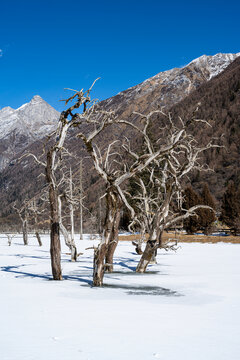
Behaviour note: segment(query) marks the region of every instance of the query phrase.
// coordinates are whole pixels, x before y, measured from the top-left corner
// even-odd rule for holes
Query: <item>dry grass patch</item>
[[[196,235],[176,234],[176,236],[174,232],[164,232],[163,237],[163,239],[167,241],[167,240],[174,239],[172,240],[178,239],[179,242],[189,242],[194,243],[192,242],[209,243],[216,243],[220,242],[229,243],[240,243],[240,236],[214,236]],[[122,241],[132,241],[137,240],[141,237],[139,236],[141,235],[138,234],[134,235],[125,235],[127,236],[121,235],[119,236],[119,240]]]

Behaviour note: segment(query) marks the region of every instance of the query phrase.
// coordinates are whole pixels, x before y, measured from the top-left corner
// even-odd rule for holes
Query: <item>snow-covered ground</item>
[[[182,244],[177,253],[161,252],[158,256],[158,264],[150,267],[148,273],[142,275],[133,273],[139,257],[134,253],[134,249],[130,242],[121,242],[117,249],[115,260],[115,272],[105,276],[105,288],[91,288],[92,268],[92,250],[85,251],[90,241],[78,241],[78,250],[84,253],[76,264],[70,262],[67,248],[63,245],[62,265],[64,281],[56,282],[51,280],[48,237],[44,236],[44,247],[38,247],[36,239],[31,237],[29,246],[22,246],[22,239],[14,238],[11,248],[7,243],[7,239],[0,238],[0,322],[0,360],[86,360],[118,360],[122,359],[141,360],[155,359],[170,360],[240,360],[240,265],[240,245],[226,244]]]

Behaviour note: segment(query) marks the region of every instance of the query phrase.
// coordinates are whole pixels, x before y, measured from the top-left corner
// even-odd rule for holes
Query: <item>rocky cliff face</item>
[[[19,108],[15,110],[10,107],[6,107],[0,110],[0,169],[4,168],[14,156],[35,141],[40,139],[55,129],[59,116],[59,112],[58,112],[41,98],[39,95],[35,95],[30,102],[23,105]]]
[[[220,73],[233,61],[240,55],[240,53],[234,54],[224,54],[220,53],[213,56],[208,56],[204,55],[194,60],[184,67],[182,68],[176,68],[166,71],[160,73],[131,88],[128,89],[102,102],[104,108],[115,110],[120,115],[125,116],[129,116],[132,111],[145,111],[153,107],[162,106],[169,108],[180,101],[201,85]]]

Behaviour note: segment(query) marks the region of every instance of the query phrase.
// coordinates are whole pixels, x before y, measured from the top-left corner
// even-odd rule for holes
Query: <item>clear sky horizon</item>
[[[160,72],[176,67],[184,66],[192,60],[204,54],[211,55],[218,53],[236,53],[240,51],[240,23],[239,19],[240,9],[239,1],[204,1],[199,2],[187,1],[140,1],[122,0],[118,2],[106,0],[99,1],[63,0],[19,1],[0,1],[0,109],[6,106],[16,108],[29,101],[35,95],[39,95],[58,110],[63,108],[59,99],[67,97],[64,88],[82,89],[88,88],[97,77],[101,77],[94,87],[93,96],[102,100],[139,83]]]

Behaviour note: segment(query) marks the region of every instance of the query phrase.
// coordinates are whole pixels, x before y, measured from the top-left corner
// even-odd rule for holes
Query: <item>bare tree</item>
[[[39,227],[39,222],[38,218],[41,213],[42,215],[42,210],[41,212],[39,208],[38,207],[36,202],[36,198],[34,198],[29,201],[29,206],[28,208],[30,213],[32,213],[32,216],[34,221],[34,225],[35,229],[34,228],[35,234],[35,235],[37,239],[39,246],[42,246],[42,243],[41,238],[39,232],[38,225]]]
[[[59,190],[58,201],[58,207],[60,223],[60,230],[63,235],[66,244],[69,248],[71,253],[71,261],[77,261],[78,254],[77,253],[77,248],[75,242],[74,216],[74,211],[76,206],[78,206],[78,197],[73,194],[74,189],[73,188],[73,179],[71,165],[69,171],[69,172],[63,167],[61,171],[62,173],[62,177],[60,182],[58,186]],[[66,218],[70,219],[70,231],[68,232],[67,228],[63,225],[62,207],[62,203],[63,199],[67,206],[67,214]]]
[[[101,286],[103,282],[104,271],[112,271],[113,265],[113,256],[117,243],[120,214],[123,203],[132,213],[133,211],[127,200],[121,187],[129,179],[145,169],[149,164],[161,155],[166,153],[174,144],[168,145],[156,151],[154,150],[147,134],[147,130],[152,116],[161,110],[157,110],[152,112],[146,116],[146,122],[138,126],[128,121],[117,119],[115,113],[103,111],[93,107],[82,116],[79,116],[79,125],[84,125],[84,129],[88,124],[87,131],[78,133],[78,137],[82,139],[88,152],[92,159],[96,170],[100,177],[104,180],[106,188],[105,198],[106,200],[106,214],[102,238],[99,246],[95,249],[94,254],[93,286]],[[131,149],[130,142],[127,138],[122,146],[118,144],[116,147],[117,140],[110,143],[105,151],[101,151],[97,144],[98,135],[108,126],[114,124],[123,124],[129,126],[143,136],[146,143],[146,151],[144,155],[140,156]],[[132,159],[129,163],[123,160],[120,150],[121,149]]]
[[[145,272],[148,265],[153,259],[158,248],[164,247],[162,240],[163,230],[173,226],[187,217],[195,215],[195,211],[200,208],[211,209],[209,206],[201,205],[194,206],[187,210],[183,208],[182,189],[183,178],[189,174],[193,169],[204,170],[209,170],[208,166],[200,165],[199,161],[199,157],[202,152],[210,148],[218,146],[211,141],[204,146],[198,144],[189,131],[191,125],[198,122],[209,125],[206,121],[195,118],[195,111],[192,118],[185,123],[180,118],[178,122],[173,122],[170,114],[166,115],[162,113],[165,118],[165,126],[161,130],[161,138],[157,142],[161,150],[161,155],[148,167],[149,175],[147,185],[141,178],[138,180],[139,192],[136,198],[139,211],[133,220],[133,224],[143,222],[149,235],[146,246],[136,270],[138,272]],[[167,152],[162,150],[167,148]],[[158,174],[156,177],[156,168]]]
[[[87,105],[90,101],[90,93],[95,81],[87,91],[74,91],[74,95],[65,100],[64,99],[66,105],[72,101],[75,101],[73,105],[61,112],[58,124],[57,131],[48,138],[51,139],[55,134],[55,140],[44,146],[44,156],[46,156],[46,162],[39,159],[33,154],[26,154],[26,156],[32,156],[38,164],[44,166],[45,170],[46,180],[48,184],[49,194],[50,216],[50,233],[51,243],[50,248],[52,272],[54,280],[62,280],[61,259],[60,228],[61,220],[59,212],[59,204],[60,200],[58,186],[56,178],[57,171],[60,167],[61,163],[61,156],[67,133],[70,127],[75,126],[79,121],[79,114],[75,114],[75,109],[83,108],[83,113],[87,110]]]
[[[17,235],[15,234],[9,234],[7,233],[5,234],[8,239],[8,244],[10,247],[12,243],[12,239]]]
[[[80,240],[83,240],[83,198],[84,200],[83,191],[83,161],[81,158],[80,162],[79,177],[79,206],[80,224]]]
[[[28,202],[26,199],[21,207],[17,207],[16,202],[13,205],[13,209],[17,212],[22,223],[22,227],[23,239],[24,245],[28,245],[28,220],[29,216],[28,207]]]

